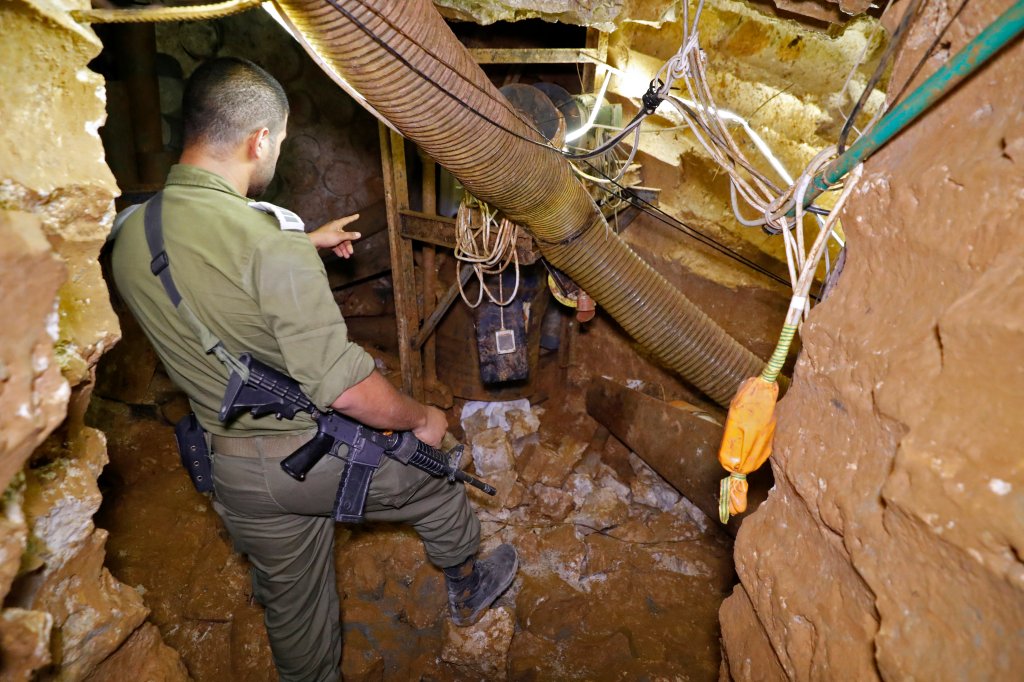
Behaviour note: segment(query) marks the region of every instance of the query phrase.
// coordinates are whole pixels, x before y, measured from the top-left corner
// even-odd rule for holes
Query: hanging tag
[[[501,329],[495,332],[496,350],[498,354],[508,354],[516,351],[515,335],[513,330],[509,329]]]

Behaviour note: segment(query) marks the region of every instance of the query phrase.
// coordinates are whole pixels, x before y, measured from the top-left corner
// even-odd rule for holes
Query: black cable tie
[[[652,115],[665,99],[658,94],[660,90],[665,84],[659,79],[654,79],[651,82],[647,91],[642,97],[643,106],[647,115]]]

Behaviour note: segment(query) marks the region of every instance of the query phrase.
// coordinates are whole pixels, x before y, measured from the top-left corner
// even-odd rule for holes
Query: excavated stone
[[[524,498],[524,487],[519,483],[515,472],[511,470],[504,470],[489,474],[481,474],[486,483],[497,489],[496,495],[491,496],[473,487],[468,488],[470,498],[478,505],[481,510],[500,517],[502,510],[509,509],[521,504]]]
[[[604,491],[622,507],[622,519],[599,533],[573,522],[555,520],[539,513],[531,490],[515,509],[484,507],[472,496],[482,520],[484,548],[511,541],[520,553],[520,573],[489,619],[501,620],[501,639],[486,642],[477,663],[451,663],[442,654],[449,636],[446,597],[441,571],[427,563],[421,542],[410,529],[385,524],[339,527],[336,535],[338,580],[344,641],[342,668],[345,680],[432,679],[442,680],[516,678],[534,666],[540,679],[604,679],[611,669],[625,679],[654,676],[711,680],[718,667],[716,608],[729,586],[728,546],[717,535],[705,533],[686,515],[629,502],[629,489],[610,466],[592,465],[599,478],[571,473],[564,489],[550,489],[567,499],[567,511]],[[141,589],[166,640],[180,652],[195,679],[274,679],[258,609],[247,606],[248,586],[199,593],[187,585],[198,575],[199,555],[205,557],[202,570],[216,570],[229,544],[206,524],[217,525],[203,499],[193,493],[179,471],[167,464],[175,457],[172,447],[156,444],[169,438],[169,427],[121,405],[96,400],[91,414],[121,436],[111,441],[112,472],[135,483],[108,500],[102,518],[116,523],[119,539],[111,560],[119,576]],[[184,619],[189,594],[210,597],[206,618],[222,618],[230,612],[230,622]],[[571,435],[575,444],[585,440],[561,428],[565,421],[552,417],[560,433],[541,422],[540,442],[551,442]],[[661,648],[640,632],[646,627],[666,628],[671,615],[682,623],[666,630]],[[523,489],[513,468],[502,475]],[[634,655],[632,641],[640,641],[643,657]],[[646,595],[653,595],[657,621],[653,617]],[[131,439],[155,445],[147,452]],[[606,627],[605,623],[624,622],[620,629]]]
[[[681,498],[680,494],[668,484],[641,459],[634,454],[630,453],[629,462],[637,476],[630,484],[630,491],[633,501],[664,511],[670,511],[678,504]]]
[[[573,522],[594,530],[599,530],[618,525],[624,521],[628,514],[628,503],[616,490],[598,487],[592,493],[582,500],[576,499],[577,508],[570,518]]]
[[[561,487],[582,457],[588,445],[567,436],[559,442],[555,449],[543,443],[530,444],[526,446],[516,460],[516,468],[522,481],[528,486],[538,482],[548,486]]]
[[[511,470],[514,465],[514,455],[505,430],[495,427],[481,432],[472,438],[472,459],[475,470],[480,477],[489,477],[499,473]]]
[[[98,665],[86,679],[87,682],[97,682],[134,679],[149,682],[184,682],[192,679],[177,653],[163,643],[158,629],[150,623],[145,623],[133,633],[115,653]]]
[[[467,439],[472,440],[481,432],[490,428],[499,428],[509,434],[510,439],[515,441],[530,436],[538,431],[540,423],[539,419],[544,411],[542,407],[532,407],[526,398],[512,401],[498,401],[492,402],[474,401],[468,402],[463,406],[460,416],[460,420]]]
[[[998,679],[1015,676],[1024,664],[1022,648],[1007,645],[1009,635],[1024,628],[1021,549],[1024,545],[1024,475],[1017,452],[1024,434],[1019,414],[1024,401],[1024,372],[1012,358],[1024,344],[1021,265],[1024,247],[1018,227],[1024,169],[1021,153],[1021,90],[1017,86],[1024,63],[1024,45],[1013,44],[869,160],[844,218],[849,250],[845,270],[829,300],[813,311],[803,331],[804,346],[791,390],[781,404],[775,446],[776,489],[765,505],[745,521],[737,540],[737,569],[753,609],[732,605],[743,593],[730,597],[723,611],[723,635],[732,673],[739,679],[756,679],[765,636],[787,677],[798,679]],[[893,69],[891,91],[897,92],[951,13],[944,3],[926,3]],[[944,39],[950,42],[924,70],[926,74],[960,48],[1010,4],[988,1],[965,8]],[[755,664],[748,668],[732,663],[749,659]]]
[[[539,483],[530,488],[531,508],[541,515],[557,521],[563,520],[574,507],[575,501],[571,493]]]
[[[508,608],[498,607],[487,611],[478,623],[467,627],[458,627],[452,624],[450,620],[446,621],[444,628],[445,641],[440,656],[442,660],[455,666],[461,675],[499,680],[507,679],[507,665],[508,653],[515,629],[515,622],[513,614]]]
[[[0,651],[4,652],[0,660],[0,679],[12,682],[32,681],[35,672],[51,663],[50,640],[53,618],[49,613],[15,608],[8,608],[0,612]]]

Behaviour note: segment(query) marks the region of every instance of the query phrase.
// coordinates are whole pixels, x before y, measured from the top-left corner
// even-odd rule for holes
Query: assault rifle
[[[373,429],[331,410],[321,411],[309,399],[295,380],[258,361],[247,352],[237,358],[249,370],[247,381],[235,370],[231,374],[219,414],[220,422],[228,422],[246,410],[255,417],[273,414],[279,419],[293,419],[301,412],[307,413],[316,421],[318,429],[316,435],[281,462],[282,469],[297,481],[303,481],[308,473],[323,457],[337,448],[339,441],[349,446],[348,461],[343,472],[334,509],[334,520],[345,522],[361,522],[371,477],[386,455],[404,464],[416,467],[434,476],[471,485],[490,495],[496,495],[496,489],[457,468],[464,446],[459,445],[447,452],[432,447],[422,442],[410,432],[384,432]]]

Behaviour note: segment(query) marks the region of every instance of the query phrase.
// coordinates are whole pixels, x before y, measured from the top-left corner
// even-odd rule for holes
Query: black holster
[[[196,490],[201,493],[213,491],[212,465],[207,438],[207,434],[193,413],[189,413],[175,424],[175,436],[182,465],[189,475]]]

